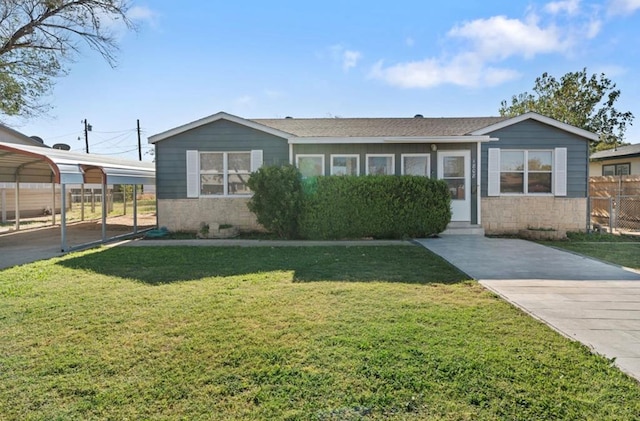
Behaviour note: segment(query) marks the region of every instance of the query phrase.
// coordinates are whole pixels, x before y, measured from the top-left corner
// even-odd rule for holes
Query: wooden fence
[[[629,175],[625,176],[598,176],[589,178],[589,202],[592,226],[606,227],[609,231],[640,231],[640,175]]]

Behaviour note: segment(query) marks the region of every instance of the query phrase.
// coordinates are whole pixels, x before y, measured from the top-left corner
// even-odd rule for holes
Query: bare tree
[[[10,115],[33,116],[45,111],[50,107],[39,100],[50,91],[55,78],[66,74],[65,65],[73,61],[83,42],[96,51],[112,66],[116,65],[115,56],[118,50],[114,28],[119,25],[129,29],[135,29],[133,23],[127,17],[126,13],[129,7],[126,0],[0,0],[0,112]]]

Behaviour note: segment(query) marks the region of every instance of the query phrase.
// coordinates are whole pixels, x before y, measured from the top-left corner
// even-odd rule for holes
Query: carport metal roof
[[[0,142],[0,182],[23,182],[69,184],[155,184],[155,167],[153,163],[141,162],[129,160],[41,147]]]
[[[134,230],[133,234],[137,234],[137,210],[136,185],[155,184],[155,164],[67,151],[42,147],[0,142],[0,182],[16,183],[16,229],[19,229],[19,183],[48,183],[61,185],[61,248],[63,252],[71,250],[67,247],[66,232],[66,201],[65,186],[72,184],[99,184],[105,185],[120,184],[134,185]],[[102,242],[108,241],[106,234],[106,208],[103,204],[102,219]],[[106,189],[102,188],[102,204],[106,203]],[[55,211],[52,218],[55,225]],[[91,244],[85,244],[74,248],[85,246]],[[55,193],[52,198],[55,202]]]

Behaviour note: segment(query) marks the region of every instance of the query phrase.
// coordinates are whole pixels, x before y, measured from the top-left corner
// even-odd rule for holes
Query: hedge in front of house
[[[298,223],[298,231],[301,238],[316,239],[334,239],[370,237],[377,238],[389,238],[424,237],[443,232],[451,218],[450,195],[446,182],[418,176],[330,176],[317,178],[306,182],[302,210]]]
[[[282,166],[265,166],[250,175],[247,185],[254,193],[248,204],[249,210],[255,214],[258,222],[269,231],[274,233],[283,238],[296,238],[298,230],[298,221],[302,206],[303,195],[302,190],[302,180],[298,169],[290,164]]]

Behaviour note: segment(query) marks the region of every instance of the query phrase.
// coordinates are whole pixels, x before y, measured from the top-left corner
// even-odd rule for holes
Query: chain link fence
[[[589,184],[589,206],[591,229],[596,230],[605,230],[609,232],[640,232],[640,176],[604,176],[600,177],[590,177]]]

